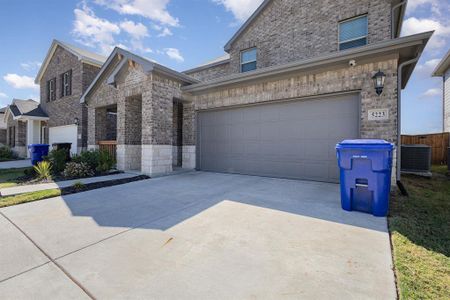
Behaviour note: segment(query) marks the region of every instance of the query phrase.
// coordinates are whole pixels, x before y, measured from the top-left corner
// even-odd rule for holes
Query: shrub
[[[41,161],[43,162],[39,162],[35,167],[34,165],[34,170],[36,171],[38,179],[43,180],[50,180],[52,179],[51,175],[52,167],[51,163],[47,161]]]
[[[92,170],[96,170],[97,167],[99,163],[99,152],[100,151],[97,150],[93,151],[83,151],[78,155],[72,158],[72,161],[78,163],[82,163],[87,164],[90,168]]]
[[[8,160],[15,159],[16,157],[12,150],[8,147],[7,146],[3,146],[1,147],[0,148],[0,160]]]
[[[66,163],[66,150],[62,149],[58,149],[60,150],[52,150],[46,158],[52,165],[53,167],[52,169],[55,174],[59,174],[64,171]]]
[[[99,151],[99,161],[98,165],[96,169],[97,172],[104,173],[110,171],[114,165],[115,161],[114,160],[109,153],[110,152],[104,151]]]
[[[84,189],[85,189],[85,184],[82,184],[84,183],[77,181],[79,182],[75,182],[73,185],[73,188],[78,191],[80,191]]]
[[[90,151],[84,151],[77,155],[72,158],[72,162],[81,163],[87,164],[91,169],[97,172],[102,173],[106,172],[112,169],[115,163],[114,159],[111,156],[107,151],[94,150]]]
[[[94,171],[91,169],[89,165],[83,162],[80,163],[76,162],[71,162],[67,163],[63,173],[64,176],[68,178],[81,178],[90,177],[94,175]]]

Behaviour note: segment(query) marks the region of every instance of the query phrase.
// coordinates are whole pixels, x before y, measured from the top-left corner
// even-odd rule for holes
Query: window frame
[[[338,22],[338,51],[343,51],[354,48],[358,47],[354,47],[345,49],[341,49],[341,45],[344,44],[355,41],[360,40],[364,38],[366,39],[366,44],[363,46],[368,45],[369,27],[369,26],[368,13],[349,18]],[[342,24],[353,21],[361,18],[365,18],[366,20],[366,25],[367,31],[366,35],[351,39],[343,41],[340,40],[341,24]],[[362,46],[357,46],[360,47]]]
[[[61,97],[71,96],[72,92],[72,69],[61,74]]]
[[[241,51],[240,54],[240,73],[244,73],[254,71],[257,69],[258,54],[257,47],[253,47]],[[255,60],[249,61],[244,63],[243,60],[243,54],[254,50],[256,55],[254,56],[256,57]],[[255,69],[250,70],[246,71],[243,71],[243,66],[249,64],[253,64],[251,63],[255,63]]]
[[[53,78],[47,81],[47,102],[53,101],[56,100],[56,77]]]

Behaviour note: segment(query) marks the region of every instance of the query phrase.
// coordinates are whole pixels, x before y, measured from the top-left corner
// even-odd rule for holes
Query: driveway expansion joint
[[[48,254],[29,236],[16,224],[1,211],[0,210],[0,215],[2,216],[9,222],[27,238],[44,256],[46,256],[49,261],[49,262],[33,268],[24,272],[22,272],[11,277],[9,279],[25,273],[49,263],[52,263],[66,275],[69,279],[71,281],[76,285],[91,299],[95,300],[96,298],[79,282],[66,270],[55,260]],[[0,281],[1,282],[5,281],[8,279],[4,279],[6,280]]]

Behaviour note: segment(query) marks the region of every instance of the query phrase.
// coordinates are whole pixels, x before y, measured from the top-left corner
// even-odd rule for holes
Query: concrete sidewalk
[[[121,173],[119,174],[87,178],[55,182],[30,185],[22,185],[6,188],[0,189],[0,194],[2,197],[16,195],[31,192],[68,187],[72,186],[75,183],[80,182],[84,184],[103,182],[121,179],[136,177],[136,174],[126,173]]]
[[[12,161],[0,162],[0,169],[4,169],[21,168],[32,167],[31,161],[30,159],[27,159],[23,160],[16,160]]]
[[[0,239],[3,243],[0,258],[0,298],[13,299],[87,298],[90,294],[95,299],[380,299],[396,299],[396,293],[386,218],[377,218],[367,214],[343,211],[340,207],[339,186],[334,184],[200,172],[193,172],[184,174],[142,181],[0,209]]]

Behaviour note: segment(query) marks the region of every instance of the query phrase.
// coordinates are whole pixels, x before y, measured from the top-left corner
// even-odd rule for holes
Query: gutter
[[[401,32],[401,26],[403,18],[405,13],[408,0],[405,0],[392,7],[391,14],[391,37],[392,39],[400,36]],[[397,25],[397,29],[395,33],[394,32],[395,14],[395,10],[401,7],[403,6],[403,8],[400,12],[399,20]]]
[[[402,190],[401,179],[401,102],[403,69],[405,67],[417,63],[424,49],[421,49],[418,53],[416,57],[410,60],[404,62],[399,65],[398,69],[398,73],[397,80],[398,80],[397,87],[397,140],[397,173],[396,175],[397,183]]]

